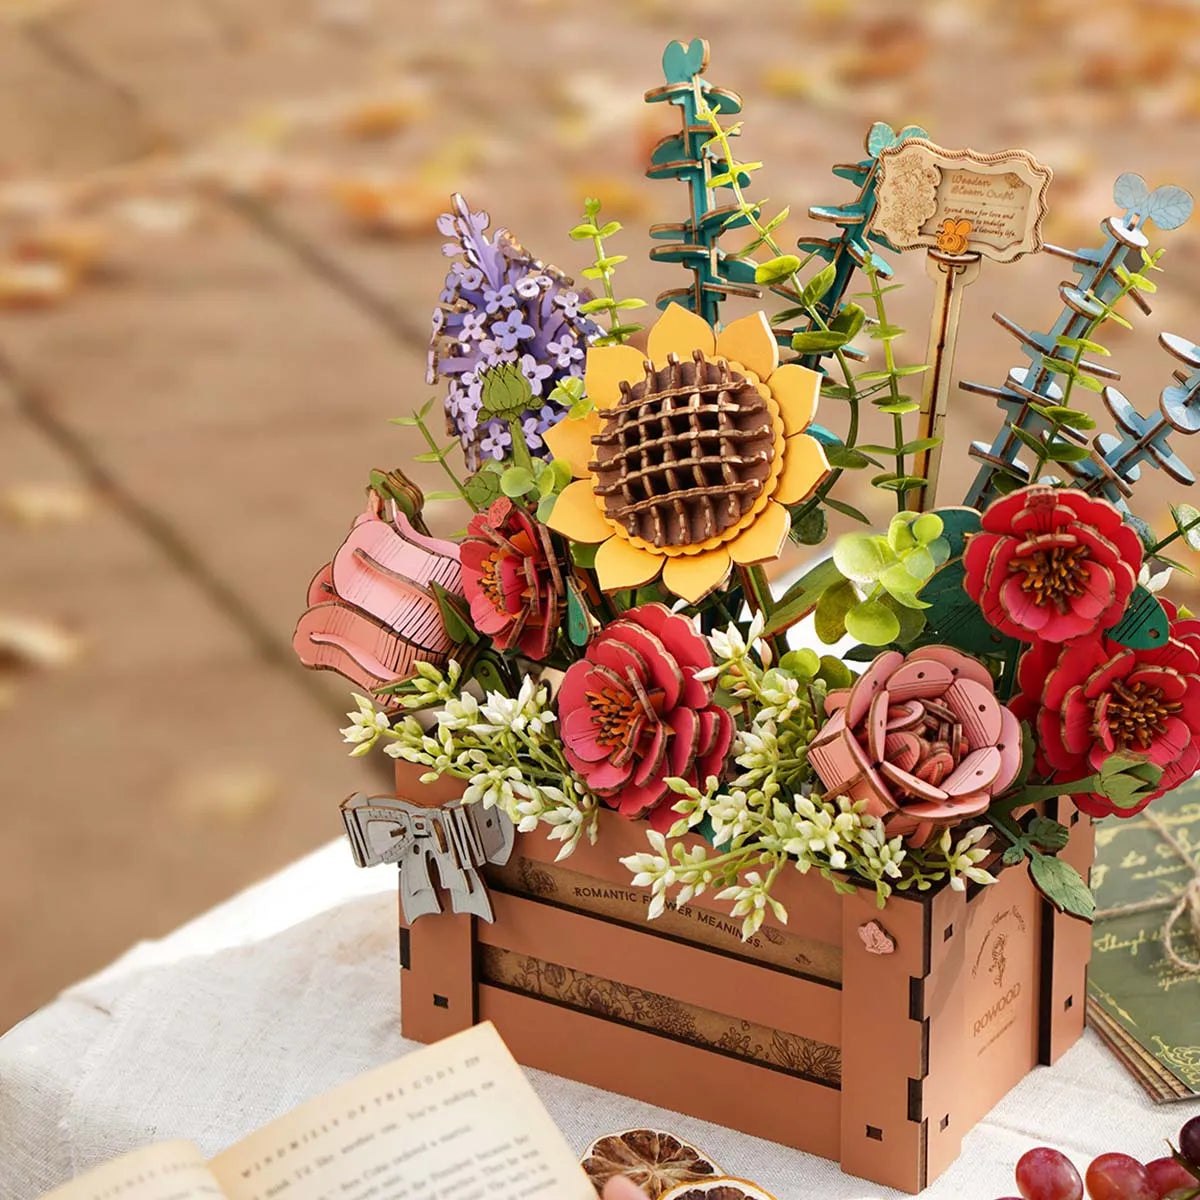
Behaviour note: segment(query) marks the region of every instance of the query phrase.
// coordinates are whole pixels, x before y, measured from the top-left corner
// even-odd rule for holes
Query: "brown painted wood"
[[[837,1158],[839,1092],[798,1078],[633,1028],[486,985],[479,986],[479,1018],[493,1021],[519,1062],[601,1087],[826,1157]]]
[[[729,1015],[836,1046],[841,1042],[841,995],[838,989],[614,923],[508,895],[492,893],[496,924],[479,923],[476,940],[662,995],[719,1013]]]
[[[473,946],[473,915],[447,912],[419,919],[411,926],[407,926],[400,911],[401,975],[401,1031],[405,1037],[422,1042],[433,1042],[469,1027],[477,1021],[475,962]]]

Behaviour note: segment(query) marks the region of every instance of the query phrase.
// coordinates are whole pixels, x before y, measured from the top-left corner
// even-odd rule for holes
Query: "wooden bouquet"
[[[1122,175],[1097,245],[1070,252],[1041,243],[1049,170],[1021,150],[989,155],[937,147],[919,128],[872,127],[863,160],[833,170],[858,191],[849,204],[808,210],[834,230],[786,252],[775,239],[787,210],[769,216],[750,196],[754,165],[733,155],[739,97],[706,81],[707,46],[669,45],[664,81],[646,99],[678,108],[682,129],[656,146],[648,175],[688,183],[685,219],[653,228],[651,258],[689,271],[689,285],[663,294],[648,332],[626,320],[643,302],[616,297],[611,239],[621,230],[592,200],[570,237],[594,248],[591,296],[457,198],[439,224],[452,264],[434,318],[428,382],[443,381],[448,444],[426,422],[437,399],[398,423],[424,439],[454,490],[425,496],[400,472],[372,473],[366,510],[314,584],[294,642],[305,665],[339,671],[360,689],[345,738],[358,756],[378,745],[399,764],[398,797],[353,797],[342,807],[359,862],[400,861],[407,968],[416,972],[417,919],[450,906],[434,957],[449,962],[453,928],[465,929],[458,980],[404,1001],[405,1029],[432,1036],[490,1014],[517,1042],[519,1058],[621,1088],[601,1052],[545,1048],[584,1037],[571,1010],[613,1026],[605,1057],[649,1054],[664,1072],[719,1059],[754,1066],[737,1077],[740,1098],[766,1080],[766,1098],[733,1106],[637,1078],[623,1089],[841,1158],[848,1170],[917,1188],[953,1157],[964,1130],[1036,1061],[1051,1061],[1081,1029],[1086,937],[1091,818],[1131,816],[1192,775],[1200,761],[1200,620],[1162,595],[1177,538],[1200,547],[1200,510],[1181,504],[1161,536],[1129,507],[1143,469],[1193,482],[1168,440],[1200,430],[1200,347],[1167,333],[1158,340],[1178,365],[1150,417],[1111,386],[1103,331],[1147,309],[1160,259],[1149,228],[1174,229],[1191,214],[1188,193]],[[958,385],[996,399],[1002,416],[994,442],[970,447],[979,473],[961,507],[934,502],[959,305],[985,259],[1004,263],[1040,250],[1067,258],[1077,279],[1060,287],[1061,313],[1044,333],[997,316],[1028,360],[997,386]],[[928,361],[901,365],[887,305],[894,254],[923,248],[937,289]],[[897,502],[887,529],[837,536],[789,586],[772,586],[766,570],[791,542],[824,547],[828,513],[866,522],[837,486],[863,470]],[[469,522],[458,541],[431,537],[421,515],[425,501],[460,501]],[[657,1023],[649,1002],[626,1009],[582,978],[682,1005],[687,1018]],[[774,1116],[784,1079],[803,1082],[806,1118]],[[892,442],[863,444],[860,417],[874,407],[891,419]],[[766,1000],[717,977],[752,962]],[[722,322],[730,297],[769,298],[768,309]],[[664,930],[651,940],[633,926],[645,915]],[[712,1033],[714,1012],[746,1028]],[[1105,409],[1116,432],[1091,435]]]

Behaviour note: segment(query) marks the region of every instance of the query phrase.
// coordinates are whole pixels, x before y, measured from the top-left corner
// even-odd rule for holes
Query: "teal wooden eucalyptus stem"
[[[735,93],[707,82],[702,75],[708,64],[708,43],[696,38],[687,45],[674,41],[665,48],[662,63],[666,84],[645,92],[646,103],[668,103],[680,109],[682,132],[664,137],[653,150],[647,176],[653,179],[676,179],[688,185],[690,204],[686,221],[651,226],[651,238],[668,244],[655,246],[649,254],[653,262],[678,263],[693,274],[691,286],[666,290],[657,297],[657,306],[663,310],[671,303],[679,303],[712,324],[718,322],[720,302],[731,294],[756,298],[762,293],[755,285],[753,264],[729,258],[717,242],[724,229],[747,225],[748,218],[733,206],[715,206],[713,179],[727,172],[727,165],[705,148],[712,134],[705,113],[736,114],[742,110],[741,98]],[[748,183],[748,173],[737,182]]]

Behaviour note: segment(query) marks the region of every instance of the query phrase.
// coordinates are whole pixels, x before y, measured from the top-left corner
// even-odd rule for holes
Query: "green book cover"
[[[1105,819],[1096,826],[1096,857],[1092,875],[1098,913],[1152,900],[1163,901],[1151,910],[1098,916],[1095,926],[1089,977],[1089,999],[1101,1017],[1093,1024],[1159,1100],[1200,1095],[1200,973],[1187,973],[1170,962],[1163,951],[1163,926],[1184,888],[1194,882],[1200,860],[1200,777],[1153,802],[1147,811],[1168,829],[1188,857],[1187,861],[1144,816]],[[1200,960],[1200,949],[1187,912],[1174,925],[1173,942],[1177,955],[1188,961]],[[1117,1027],[1117,1037],[1106,1035],[1105,1024]],[[1123,1051],[1113,1042],[1126,1044]]]

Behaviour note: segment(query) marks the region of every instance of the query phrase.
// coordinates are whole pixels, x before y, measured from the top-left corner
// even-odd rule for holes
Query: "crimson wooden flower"
[[[713,664],[708,646],[691,621],[655,602],[632,609],[607,626],[590,642],[585,657],[568,668],[558,694],[557,706],[565,753],[573,769],[604,802],[630,818],[649,815],[656,828],[665,829],[675,820],[667,778],[680,777],[699,787],[710,774],[719,777],[732,740],[733,722],[729,713],[713,702],[710,686],[695,675]]]
[[[1035,727],[1039,769],[1053,782],[1080,779],[1097,771],[1113,753],[1146,759],[1164,769],[1156,791],[1150,792],[1134,807],[1120,808],[1102,794],[1077,794],[1072,797],[1078,808],[1092,816],[1133,816],[1152,800],[1186,781],[1200,765],[1200,629],[1194,621],[1172,622],[1172,636],[1167,645],[1144,650],[1123,646],[1100,634],[1061,645],[1037,643],[1023,654],[1018,669],[1019,694],[1011,704],[1020,719],[1030,721]]]
[[[913,846],[924,845],[938,828],[954,825],[979,814],[1012,783],[1021,765],[1021,739],[1018,718],[995,698],[991,674],[975,659],[944,646],[930,646],[905,655],[893,650],[880,654],[851,688],[830,692],[825,701],[829,718],[809,747],[809,761],[829,794],[867,801],[867,810],[885,822],[889,836],[904,835]]]
[[[1036,485],[1016,491],[992,503],[982,516],[982,531],[970,536],[964,558],[966,592],[978,603],[986,620],[1001,632],[1022,641],[1059,643],[1108,628],[1120,620],[1135,585],[1144,552],[1139,538],[1112,504],[1077,491]]]
[[[475,629],[491,638],[499,651],[517,650],[534,660],[543,661],[554,647],[563,610],[564,587],[561,572],[546,530],[523,508],[503,496],[470,521],[466,537],[461,544],[462,581]]]

